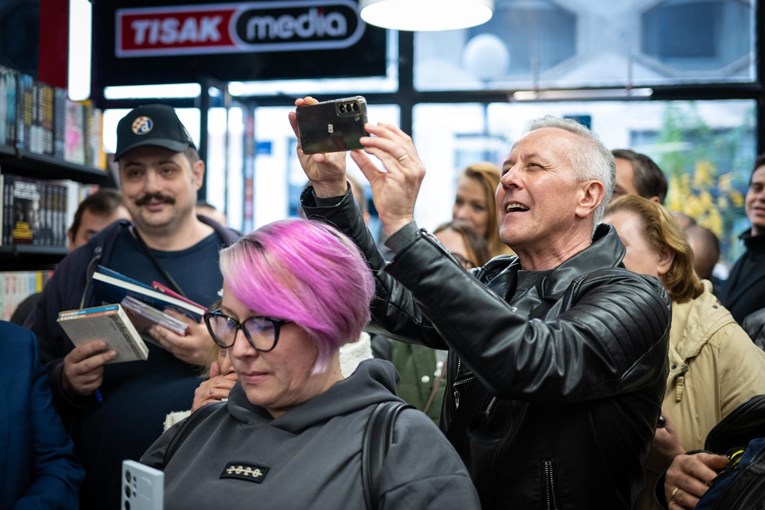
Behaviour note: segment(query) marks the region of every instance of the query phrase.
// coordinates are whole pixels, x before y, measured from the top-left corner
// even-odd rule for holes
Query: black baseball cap
[[[117,149],[114,157],[115,161],[132,149],[143,146],[157,146],[176,152],[181,152],[190,147],[197,149],[190,135],[177,116],[172,106],[160,104],[138,106],[120,120],[117,127]]]

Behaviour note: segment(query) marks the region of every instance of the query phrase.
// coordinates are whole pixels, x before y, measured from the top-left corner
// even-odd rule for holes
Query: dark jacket
[[[744,319],[742,327],[753,341],[760,349],[765,350],[765,306],[757,311],[750,314]]]
[[[670,300],[657,280],[628,272],[620,266],[625,250],[611,226],[599,225],[592,245],[550,272],[540,283],[515,296],[519,263],[516,257],[499,256],[469,275],[433,237],[423,232],[416,233],[406,247],[400,247],[393,262],[387,268],[347,195],[335,206],[318,207],[310,189],[303,196],[303,206],[309,218],[321,218],[352,236],[364,253],[376,275],[377,291],[373,306],[374,329],[399,339],[451,350],[447,393],[442,414],[442,429],[447,431],[461,413],[469,413],[467,430],[453,440],[476,485],[484,509],[504,508],[541,509],[629,509],[643,485],[642,465],[652,441],[666,380]]]
[[[71,442],[51,402],[51,395],[44,369],[38,356],[36,339],[30,331],[0,320],[0,509],[47,509],[76,510],[78,506],[78,494],[85,473],[74,455]]]
[[[75,347],[57,323],[58,311],[99,305],[94,298],[91,283],[92,275],[98,265],[107,265],[116,239],[123,230],[130,228],[131,222],[124,220],[119,220],[100,232],[85,245],[67,255],[55,271],[55,292],[51,285],[46,286],[35,311],[27,322],[40,339],[42,361],[46,364],[55,401],[60,411],[68,405],[80,403],[71,400],[65,394],[61,386],[61,373],[64,357]],[[199,220],[211,226],[226,244],[231,244],[237,240],[239,235],[231,229],[226,228],[203,216],[198,216]]]
[[[745,318],[765,305],[765,235],[753,237],[750,231],[746,231],[739,237],[746,247],[746,250],[736,262],[732,268],[719,297],[721,302],[731,313],[738,323],[742,325]]]

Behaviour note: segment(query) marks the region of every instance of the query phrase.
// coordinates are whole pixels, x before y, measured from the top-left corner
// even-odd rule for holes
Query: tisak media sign
[[[134,8],[116,9],[115,56],[119,58],[265,52],[344,49],[354,45],[363,35],[365,26],[358,16],[356,2],[352,0],[293,0],[289,1],[256,2]]]

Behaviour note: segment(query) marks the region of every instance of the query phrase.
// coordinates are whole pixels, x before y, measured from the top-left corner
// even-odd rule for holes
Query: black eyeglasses
[[[204,321],[212,338],[217,345],[224,349],[232,347],[236,339],[237,331],[241,329],[250,345],[259,352],[268,352],[274,349],[277,344],[281,327],[293,321],[266,317],[254,316],[248,318],[241,323],[234,318],[224,314],[219,308],[204,314]]]

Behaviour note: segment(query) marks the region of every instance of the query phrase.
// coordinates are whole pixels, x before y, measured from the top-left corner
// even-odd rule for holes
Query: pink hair
[[[277,221],[260,228],[222,251],[220,257],[221,271],[228,287],[239,301],[256,314],[293,321],[311,336],[319,352],[314,369],[315,373],[325,371],[331,356],[345,343],[356,341],[370,318],[369,305],[374,295],[375,288],[372,274],[359,250],[347,237],[328,225],[310,220],[297,219]]]

